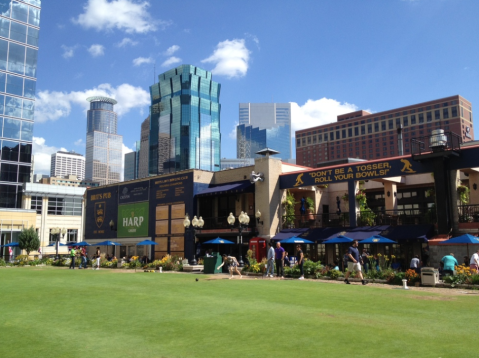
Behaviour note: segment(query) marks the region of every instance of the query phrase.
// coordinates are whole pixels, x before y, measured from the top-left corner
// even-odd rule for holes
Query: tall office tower
[[[219,102],[220,84],[213,81],[211,72],[189,65],[183,65],[159,75],[159,82],[150,87],[151,102],[150,113],[149,160],[149,175],[172,173],[180,170],[191,169],[199,169],[211,171],[216,171],[220,169],[220,114],[221,106]]]
[[[124,157],[124,181],[132,180],[137,179],[136,172],[137,157],[137,153],[138,152],[134,151],[132,152],[126,153]]]
[[[362,110],[337,116],[337,122],[309,128],[296,131],[296,160],[298,165],[316,167],[322,162],[347,158],[376,159],[393,157],[402,154],[407,155],[411,154],[410,148],[412,139],[431,135],[432,130],[442,129],[446,132],[453,132],[461,136],[463,143],[474,139],[471,103],[459,95],[449,97],[389,110],[372,114]],[[400,125],[402,126],[403,145],[400,147],[397,130]]]
[[[0,126],[4,128],[0,133],[1,141],[0,176],[0,208],[21,208],[22,184],[30,181],[32,158],[32,141],[37,70],[37,61],[41,0],[10,1],[2,0],[0,4],[0,113]]]
[[[121,177],[123,156],[122,151],[123,137],[117,134],[117,116],[112,107],[118,102],[111,98],[95,96],[86,99],[90,102],[90,108],[87,112],[87,127],[85,175],[86,179],[98,182],[102,185],[112,184],[120,181]]]
[[[50,177],[62,177],[70,175],[75,175],[81,182],[85,177],[85,158],[83,155],[73,152],[67,152],[59,151],[51,155],[51,164]]]
[[[239,124],[237,127],[237,158],[253,158],[257,157],[256,152],[266,147],[276,150],[281,153],[277,156],[284,160],[288,160],[292,158],[291,129],[291,104],[287,103],[239,103]]]
[[[138,159],[138,178],[144,178],[149,176],[148,160],[149,152],[149,137],[150,117],[147,117],[143,122],[141,126],[141,134],[140,147]]]

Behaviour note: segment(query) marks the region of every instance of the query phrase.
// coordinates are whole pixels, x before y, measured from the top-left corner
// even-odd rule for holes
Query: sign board
[[[113,187],[101,188],[89,188],[86,193],[87,197],[87,201],[85,217],[85,239],[107,239],[116,238],[116,232],[110,229],[110,221],[117,222],[118,196],[118,187]]]
[[[322,168],[288,174],[280,175],[280,189],[287,189],[305,186],[323,185],[343,182],[376,179],[423,173],[432,172],[432,162],[422,163],[412,160],[409,156],[396,159],[361,162]]]
[[[119,206],[118,213],[118,223],[117,227],[118,233],[118,237],[148,237],[149,202],[143,202],[142,203],[126,204]]]
[[[136,202],[149,201],[149,187],[150,181],[142,181],[139,182],[121,185],[119,187],[119,205],[123,204]]]

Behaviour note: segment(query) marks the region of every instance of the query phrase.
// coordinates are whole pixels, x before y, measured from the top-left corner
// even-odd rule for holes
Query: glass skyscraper
[[[239,103],[239,124],[237,127],[237,158],[253,158],[257,157],[256,152],[267,147],[281,152],[276,156],[284,160],[292,159],[291,114],[291,103]]]
[[[90,108],[87,112],[87,127],[86,150],[85,178],[90,180],[98,182],[103,185],[119,182],[121,178],[122,166],[122,148],[123,140],[122,136],[117,134],[117,115],[114,111],[113,108],[117,101],[107,97],[94,96],[86,99],[90,102]]]
[[[41,0],[26,0],[22,1],[0,0],[0,132],[1,148],[0,171],[0,208],[21,208],[22,190],[22,184],[30,181],[32,157],[32,144],[37,66]]]
[[[199,169],[211,171],[216,171],[220,169],[220,114],[221,106],[219,102],[220,90],[220,84],[213,81],[211,72],[189,65],[183,65],[159,75],[159,82],[150,87],[151,102],[150,113],[149,160],[149,174],[153,175],[170,173],[187,169]]]

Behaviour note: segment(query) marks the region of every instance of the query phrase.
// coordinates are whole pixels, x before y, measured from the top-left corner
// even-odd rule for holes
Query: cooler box
[[[439,283],[439,271],[436,269],[432,267],[423,267],[421,270],[421,283],[422,285],[435,286]]]
[[[222,258],[220,254],[216,252],[212,252],[212,257],[208,257],[204,256],[203,258],[204,262],[204,266],[203,273],[208,274],[213,274],[222,273],[221,267],[218,271],[217,267],[222,264]]]

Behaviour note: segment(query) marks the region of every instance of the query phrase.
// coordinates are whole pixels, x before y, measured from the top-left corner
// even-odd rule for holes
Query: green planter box
[[[221,267],[218,271],[217,267],[222,264],[222,258],[220,254],[215,252],[213,254],[212,252],[212,257],[206,257],[206,256],[203,258],[204,262],[204,268],[203,272],[206,274],[215,274],[223,272]]]

